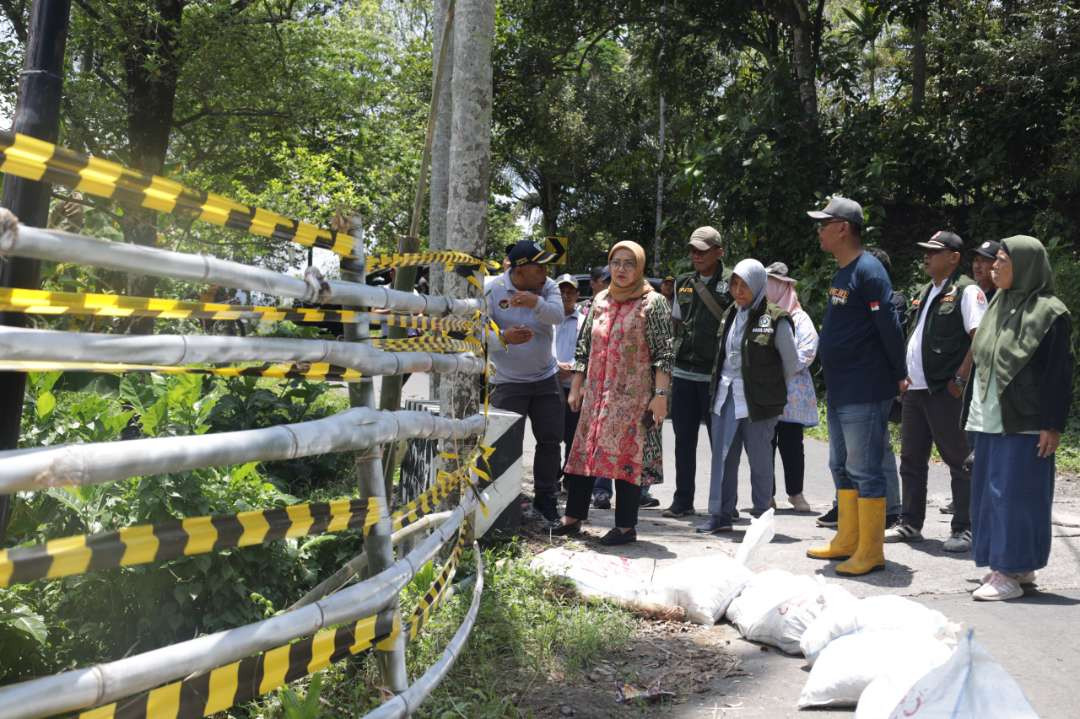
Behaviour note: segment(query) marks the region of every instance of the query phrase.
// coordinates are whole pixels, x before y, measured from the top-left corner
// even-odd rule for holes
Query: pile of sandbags
[[[688,559],[658,569],[655,562],[553,548],[535,557],[531,566],[545,573],[570,579],[585,596],[608,598],[631,607],[666,607],[682,611],[690,621],[711,625],[726,616],[745,639],[773,646],[789,654],[804,656],[811,669],[798,701],[798,707],[856,707],[856,719],[902,719],[915,716],[933,719],[1024,719],[1037,716],[1014,680],[959,625],[951,623],[943,614],[901,596],[881,596],[859,599],[837,584],[772,568],[755,573],[748,566],[776,533],[772,509],[752,522],[734,559],[719,554]]]

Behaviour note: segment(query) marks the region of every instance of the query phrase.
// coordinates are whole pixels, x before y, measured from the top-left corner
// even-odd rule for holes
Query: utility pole
[[[13,126],[13,131],[55,143],[58,138],[65,48],[70,12],[70,0],[34,0],[31,11],[24,67],[20,76],[18,98]],[[23,224],[40,227],[47,225],[51,185],[5,175],[0,204],[15,214]],[[25,373],[1,372],[0,377],[0,450],[17,447],[25,390]],[[37,261],[19,258],[0,258],[0,286],[37,289],[39,285],[39,265]],[[0,542],[4,539],[11,512],[11,496],[0,496]],[[23,317],[17,314],[0,313],[0,325],[22,325]]]

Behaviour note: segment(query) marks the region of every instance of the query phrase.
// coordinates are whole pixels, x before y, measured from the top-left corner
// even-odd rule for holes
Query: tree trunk
[[[433,251],[446,249],[446,217],[448,196],[450,138],[453,62],[448,62],[444,78],[440,78],[440,87],[434,91],[432,101],[437,107],[431,158],[429,216],[429,248]],[[444,27],[451,0],[436,0],[432,59],[433,67],[437,67],[444,37],[440,29]],[[443,293],[443,269],[432,267],[430,288],[433,293]],[[453,59],[453,32],[449,38],[448,57]]]
[[[449,37],[447,52],[451,61],[446,64],[445,77],[441,78],[439,88],[433,91],[432,102],[436,104],[436,118],[431,155],[429,202],[429,248],[433,251],[446,249],[446,217],[448,197],[452,84],[453,72],[453,32]],[[432,63],[436,67],[442,50],[443,37],[438,28],[443,28],[452,0],[435,0],[435,12]],[[435,265],[430,268],[429,291],[433,294],[444,294],[444,268]],[[437,400],[442,379],[433,373],[430,377],[430,397]]]
[[[489,190],[493,79],[491,57],[494,32],[494,0],[457,0],[455,17],[452,89],[452,116],[449,155],[449,177],[446,222],[447,249],[462,251],[475,256],[484,256],[486,241],[486,218]],[[452,381],[442,383],[441,404],[448,415],[461,417],[478,409],[480,401],[480,384],[459,375]],[[444,285],[446,294],[458,297],[478,295],[477,290],[462,277],[448,272]]]
[[[912,110],[916,113],[921,113],[924,106],[927,74],[926,38],[928,19],[928,8],[922,7],[912,22],[912,91],[911,100]]]
[[[799,93],[804,115],[804,121],[807,126],[816,129],[818,122],[818,106],[816,88],[816,67],[814,62],[813,39],[812,26],[806,13],[800,12],[799,22],[792,27],[793,49],[796,77],[798,83]],[[800,3],[804,8],[806,4]]]
[[[143,13],[131,18],[130,35],[133,42],[124,49],[124,72],[128,92],[127,117],[130,163],[132,167],[155,175],[163,171],[173,120],[176,90],[182,63],[179,50],[183,5],[182,0],[157,0],[155,17]],[[139,245],[154,246],[157,238],[156,213],[149,210],[128,210],[121,224],[125,240]],[[156,277],[130,277],[129,290],[133,295],[152,296],[157,283]],[[149,335],[153,329],[153,318],[139,318],[130,325],[130,332]],[[148,60],[152,57],[161,59],[153,64]]]

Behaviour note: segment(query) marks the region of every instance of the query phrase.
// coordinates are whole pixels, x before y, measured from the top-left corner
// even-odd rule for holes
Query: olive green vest
[[[780,321],[785,321],[793,328],[791,317],[785,310],[770,302],[764,301],[750,312],[741,343],[742,363],[741,369],[746,402],[750,420],[755,421],[769,419],[781,415],[787,403],[787,386],[781,357],[775,345],[775,335]],[[739,307],[732,305],[726,315],[718,346],[717,359],[713,373],[711,394],[715,403],[715,392],[723,371],[723,364],[726,353],[722,348],[726,346],[727,338]]]
[[[929,391],[935,393],[944,390],[949,380],[955,376],[971,345],[971,338],[965,329],[962,311],[962,296],[966,288],[975,282],[964,274],[952,276],[927,308],[922,333],[922,355],[923,369]],[[912,302],[908,312],[909,341],[916,328],[920,311],[925,304],[933,282],[926,284]]]
[[[716,341],[720,323],[694,290],[695,273],[688,273],[677,277],[674,300],[679,306],[681,321],[674,340],[675,367],[682,370],[708,375],[713,368],[717,352]],[[716,271],[706,286],[722,310],[726,310],[733,302],[728,290],[728,282],[725,276],[723,264],[719,263]]]

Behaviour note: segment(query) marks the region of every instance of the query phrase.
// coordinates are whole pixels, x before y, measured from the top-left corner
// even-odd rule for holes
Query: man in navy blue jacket
[[[830,445],[830,466],[837,489],[838,528],[830,544],[808,550],[808,557],[823,559],[847,559],[836,567],[837,574],[861,575],[885,566],[883,547],[886,513],[885,482],[882,465],[890,407],[906,374],[904,337],[897,317],[891,306],[892,287],[887,272],[877,259],[862,250],[863,211],[859,204],[847,198],[833,197],[824,209],[807,213],[818,222],[818,234],[822,250],[833,255],[839,265],[831,284],[821,330],[818,353],[826,380]]]

